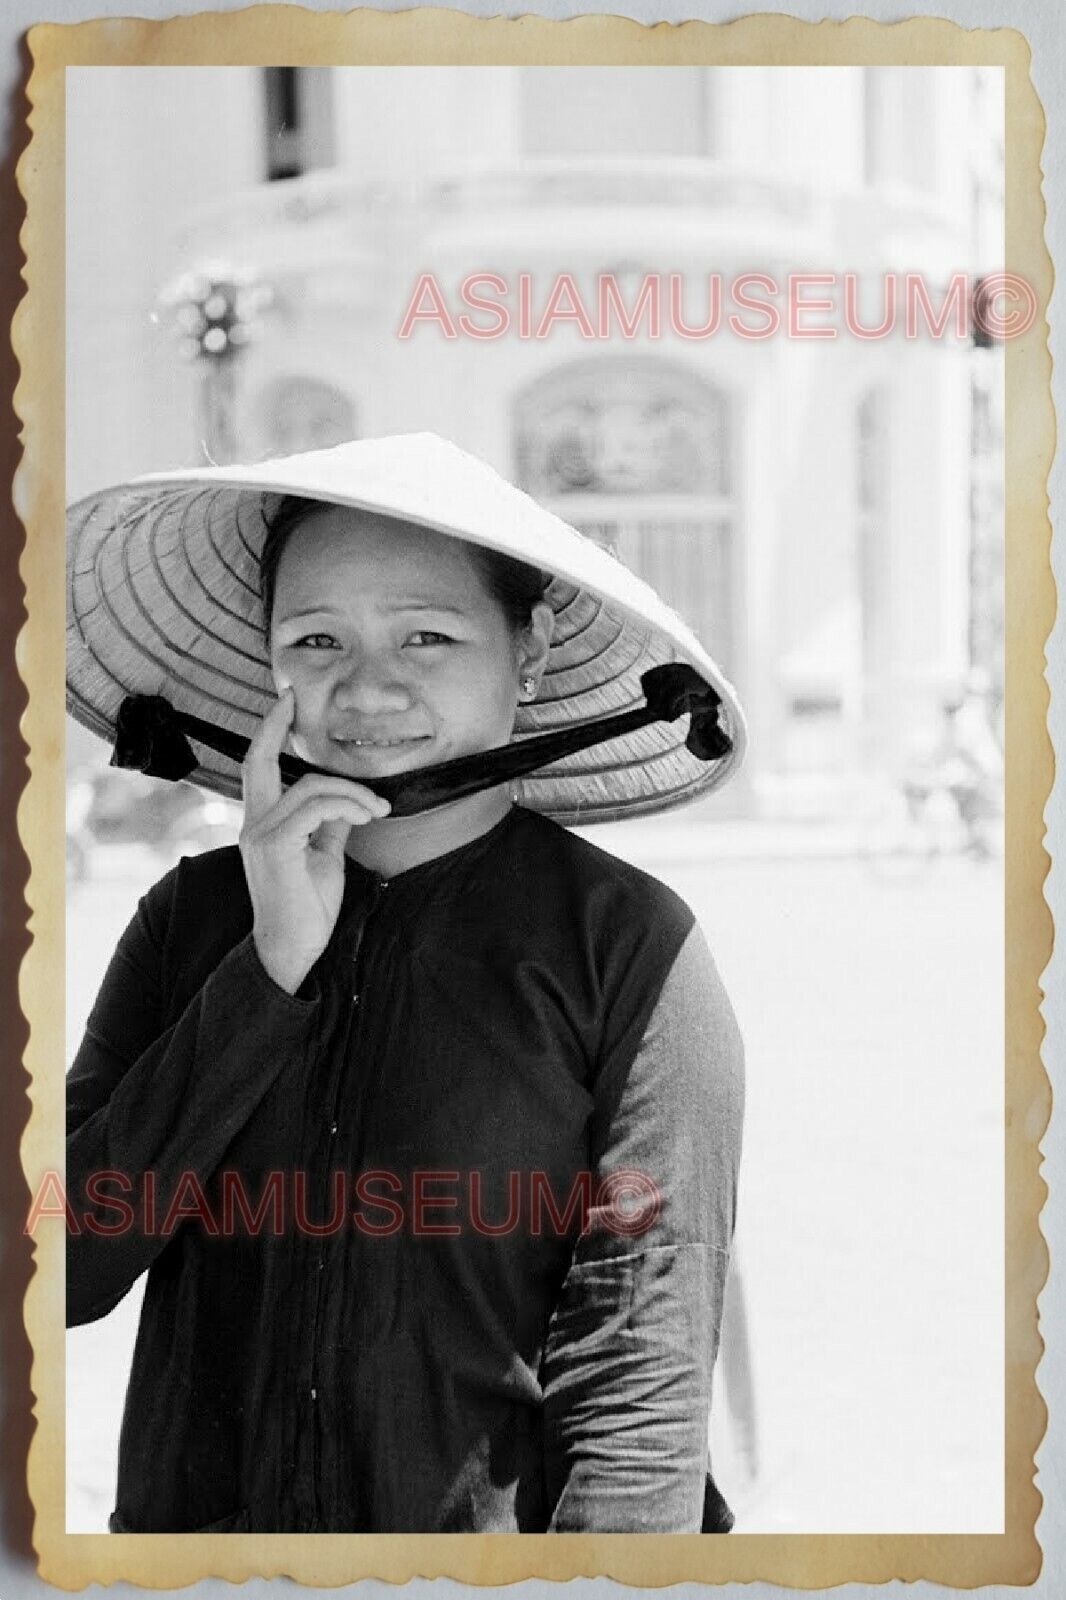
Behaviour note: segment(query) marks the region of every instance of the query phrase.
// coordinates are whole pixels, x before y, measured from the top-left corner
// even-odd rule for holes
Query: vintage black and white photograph
[[[303,1533],[1002,1534],[1005,1528],[1004,1159],[1004,352],[1036,315],[1026,283],[1004,271],[1004,70],[995,66],[273,66],[71,66],[66,71],[67,947],[66,1531],[71,1534]]]

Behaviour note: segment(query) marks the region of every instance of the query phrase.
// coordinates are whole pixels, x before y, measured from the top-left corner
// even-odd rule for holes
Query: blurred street
[[[715,1478],[737,1515],[737,1532],[992,1532],[1002,1517],[1002,1152],[1003,1026],[1002,863],[946,854],[885,875],[851,854],[840,830],[784,830],[757,823],[677,824],[658,818],[590,831],[592,841],[648,868],[679,891],[699,915],[740,1021],[747,1049],[747,1110],[734,1278],[717,1375],[711,1435]],[[140,1295],[139,1286],[107,1320],[68,1334],[68,1530],[99,1531],[112,1507],[118,1428]],[[166,860],[139,846],[97,851],[87,880],[72,890],[68,926],[68,1055],[72,1055],[104,967],[140,892],[165,871]],[[736,1285],[741,1283],[749,1337],[744,1341]]]

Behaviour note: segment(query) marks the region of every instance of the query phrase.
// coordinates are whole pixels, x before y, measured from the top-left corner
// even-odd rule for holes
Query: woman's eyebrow
[[[390,611],[406,611],[429,612],[463,617],[467,613],[460,607],[438,602],[402,598],[398,599],[390,598],[381,608]],[[312,616],[345,616],[345,608],[324,601],[322,605],[302,607],[298,610],[281,612],[276,619],[277,624],[288,622],[296,622]]]
[[[320,606],[306,607],[292,611],[280,611],[276,620],[278,624],[286,622],[295,622],[314,616],[341,615],[339,608],[326,604]]]
[[[457,616],[466,614],[461,607],[439,602],[429,602],[422,600],[401,598],[388,601],[388,609],[395,610],[441,612]]]

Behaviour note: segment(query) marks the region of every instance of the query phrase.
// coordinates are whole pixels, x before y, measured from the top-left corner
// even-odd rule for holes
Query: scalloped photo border
[[[28,619],[16,642],[16,660],[29,697],[21,728],[29,747],[29,778],[19,809],[20,836],[29,858],[30,947],[20,970],[20,1000],[30,1032],[25,1055],[32,1105],[20,1152],[29,1192],[37,1193],[46,1171],[64,1170],[64,1030],[65,873],[64,868],[64,73],[69,65],[295,65],[995,65],[1006,69],[1006,270],[1023,275],[1036,291],[1040,312],[1028,333],[1006,345],[1006,509],[1007,811],[1005,936],[1006,1364],[1005,1532],[1001,1535],[258,1535],[68,1535],[65,1531],[65,1268],[62,1230],[39,1230],[23,1316],[32,1349],[36,1428],[27,1468],[41,1577],[64,1590],[124,1580],[151,1588],[177,1588],[213,1575],[233,1581],[284,1576],[322,1589],[372,1577],[393,1582],[440,1575],[478,1586],[601,1575],[636,1587],[763,1580],[797,1588],[922,1579],[957,1588],[1033,1584],[1041,1569],[1035,1458],[1048,1418],[1036,1374],[1043,1348],[1036,1304],[1050,1265],[1039,1217],[1048,1192],[1039,1170],[1052,1097],[1042,1060],[1041,977],[1052,955],[1053,925],[1042,889],[1048,870],[1043,818],[1055,768],[1046,722],[1045,646],[1055,615],[1047,483],[1056,438],[1046,311],[1053,285],[1040,177],[1046,118],[1030,77],[1030,46],[1015,29],[979,30],[924,17],[886,25],[862,18],[812,24],[780,15],[648,25],[620,17],[483,19],[440,9],[339,14],[270,5],[157,21],[127,18],[30,29],[30,142],[18,165],[26,291],[13,322],[12,341],[22,374],[14,397],[25,443],[14,498],[26,535],[21,564]]]

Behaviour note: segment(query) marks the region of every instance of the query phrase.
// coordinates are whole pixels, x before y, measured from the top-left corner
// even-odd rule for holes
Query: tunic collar
[[[385,898],[389,904],[408,905],[457,890],[470,867],[492,852],[506,845],[520,818],[522,808],[513,803],[507,813],[487,830],[473,839],[393,875],[386,879],[373,869],[367,868],[350,856],[345,857],[345,886],[342,917],[363,911]]]

